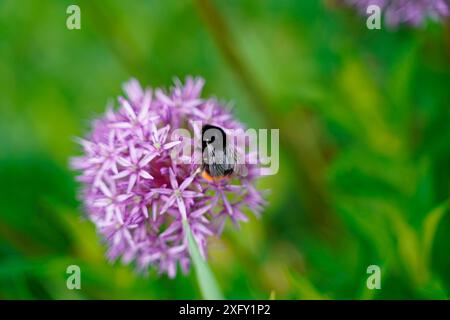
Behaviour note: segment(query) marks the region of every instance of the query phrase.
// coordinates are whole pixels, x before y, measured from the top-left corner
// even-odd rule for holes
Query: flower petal
[[[137,174],[134,174],[130,175],[130,176],[128,184],[127,193],[130,193],[134,186],[137,180]]]
[[[152,176],[147,172],[143,170],[140,170],[139,174],[140,176],[141,177],[148,180],[152,180],[153,178],[153,176]]]
[[[186,207],[183,199],[179,197],[177,197],[177,203],[182,219],[185,220],[187,219],[186,211]]]
[[[125,111],[128,117],[132,120],[136,119],[136,115],[131,106],[129,102],[125,98],[121,97],[120,96],[118,100],[121,105]]]
[[[169,170],[169,172],[170,182],[173,189],[178,189],[178,183],[176,179],[175,175],[171,167]]]

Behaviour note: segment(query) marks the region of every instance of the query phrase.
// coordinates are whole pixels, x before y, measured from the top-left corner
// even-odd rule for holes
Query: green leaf
[[[429,212],[426,216],[423,222],[422,231],[422,242],[424,254],[425,258],[428,264],[430,258],[432,247],[433,242],[435,235],[437,227],[441,219],[444,215],[448,207],[448,203],[444,202]]]
[[[411,225],[410,226],[400,211],[394,207],[386,207],[386,215],[389,219],[390,224],[397,240],[398,250],[399,257],[403,263],[405,269],[410,275],[412,279],[417,286],[426,284],[429,279],[430,275],[429,271],[426,267],[422,253],[419,235]]]
[[[297,272],[290,272],[289,275],[292,284],[295,289],[296,293],[296,299],[303,300],[329,300],[330,298],[325,294],[319,291],[313,283],[305,276]]]
[[[224,299],[223,295],[212,272],[207,263],[203,258],[200,253],[199,249],[190,229],[189,225],[185,219],[183,222],[183,226],[187,235],[189,250],[195,270],[198,282],[203,298],[207,300],[220,300]]]

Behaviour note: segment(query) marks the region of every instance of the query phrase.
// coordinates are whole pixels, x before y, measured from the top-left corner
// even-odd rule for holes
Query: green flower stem
[[[222,293],[213,274],[206,261],[201,255],[199,249],[188,224],[187,220],[183,220],[183,226],[186,233],[189,248],[189,252],[192,259],[193,266],[195,270],[197,279],[203,298],[207,300],[223,300],[224,298]]]

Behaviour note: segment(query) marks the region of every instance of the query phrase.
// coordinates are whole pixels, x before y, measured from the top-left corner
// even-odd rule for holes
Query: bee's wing
[[[208,170],[210,175],[214,177],[223,176],[225,173],[224,159],[223,152],[216,152],[213,146],[212,145],[208,145],[205,149],[203,153],[203,167]]]
[[[239,175],[243,173],[241,172],[245,172],[244,167],[245,169],[245,165],[243,159],[245,158],[239,157],[238,151],[239,152],[236,148],[229,147],[228,149],[227,147],[226,158],[226,168],[229,172],[231,169],[234,174]]]
[[[243,160],[239,158],[238,151],[232,147],[227,147],[225,151],[219,150],[215,150],[213,146],[209,145],[205,149],[203,155],[203,168],[208,170],[209,174],[214,177],[225,176],[233,174],[241,175],[245,175],[246,168],[244,163],[238,163]]]

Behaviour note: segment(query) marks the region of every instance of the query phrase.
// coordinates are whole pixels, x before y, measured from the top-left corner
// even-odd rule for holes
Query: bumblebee
[[[202,159],[201,174],[203,178],[211,182],[217,182],[230,177],[236,170],[236,155],[233,149],[227,145],[227,137],[225,131],[219,127],[207,124],[202,127]]]

